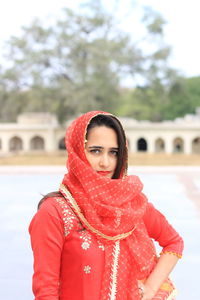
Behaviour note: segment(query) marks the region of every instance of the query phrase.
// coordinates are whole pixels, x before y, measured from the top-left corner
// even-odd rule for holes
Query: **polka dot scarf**
[[[97,239],[104,243],[105,249],[105,266],[103,275],[100,300],[135,300],[140,299],[137,283],[137,279],[142,279],[148,276],[152,269],[155,263],[155,250],[153,244],[146,231],[142,218],[146,208],[147,200],[145,196],[142,192],[143,185],[137,176],[120,176],[120,179],[112,179],[102,176],[93,170],[86,158],[84,151],[87,127],[92,118],[100,114],[110,114],[100,111],[91,111],[81,116],[74,121],[68,129],[66,135],[66,146],[68,154],[67,166],[68,172],[64,177],[60,190],[63,195],[69,199],[73,209],[80,219],[86,229],[96,236]]]

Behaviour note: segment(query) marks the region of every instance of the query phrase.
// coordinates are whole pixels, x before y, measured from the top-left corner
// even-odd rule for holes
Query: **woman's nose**
[[[100,166],[106,168],[109,166],[109,159],[108,154],[103,154],[100,159]]]

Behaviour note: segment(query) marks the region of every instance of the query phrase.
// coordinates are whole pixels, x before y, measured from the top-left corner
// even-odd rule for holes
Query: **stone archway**
[[[59,140],[58,149],[61,150],[66,150],[65,141],[65,137],[64,137]]]
[[[138,138],[137,145],[137,151],[142,151],[146,152],[148,148],[148,146],[146,140],[144,138],[140,138],[139,140]]]
[[[44,144],[45,146],[44,140],[43,138],[39,136],[36,136],[32,138],[30,142],[30,149],[33,150],[44,150]]]
[[[9,142],[9,150],[12,151],[19,151],[23,150],[23,144],[22,139],[16,136],[15,136],[11,138]]]
[[[157,140],[156,138],[155,145],[155,152],[157,153],[166,151],[165,150],[165,143],[163,139],[162,138],[158,138]]]
[[[176,153],[183,153],[184,151],[184,142],[182,138],[178,137],[174,139],[173,142],[173,152]]]
[[[197,138],[193,139],[192,144],[192,153],[196,154],[200,154],[200,137],[195,137]]]

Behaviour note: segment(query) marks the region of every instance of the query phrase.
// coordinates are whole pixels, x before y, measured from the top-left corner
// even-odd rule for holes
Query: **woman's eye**
[[[90,153],[96,154],[100,153],[100,150],[98,149],[92,149],[91,148]]]
[[[118,156],[118,151],[114,150],[110,152],[112,153],[111,154],[115,156]]]

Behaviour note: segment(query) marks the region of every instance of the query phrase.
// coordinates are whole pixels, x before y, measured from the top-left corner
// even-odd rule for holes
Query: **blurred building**
[[[182,118],[178,118],[173,121],[164,121],[159,123],[155,123],[148,121],[139,121],[129,118],[120,118],[121,121],[125,129],[129,145],[130,152],[137,152],[141,151],[151,153],[182,153],[189,154],[196,153],[200,154],[200,108],[197,108],[195,115],[187,115]],[[70,120],[63,126],[60,125],[55,115],[48,113],[25,113],[18,116],[16,123],[0,123],[0,153],[2,154],[16,152],[27,152],[40,151],[51,152],[65,149],[65,145],[64,140],[66,128],[72,120]]]

